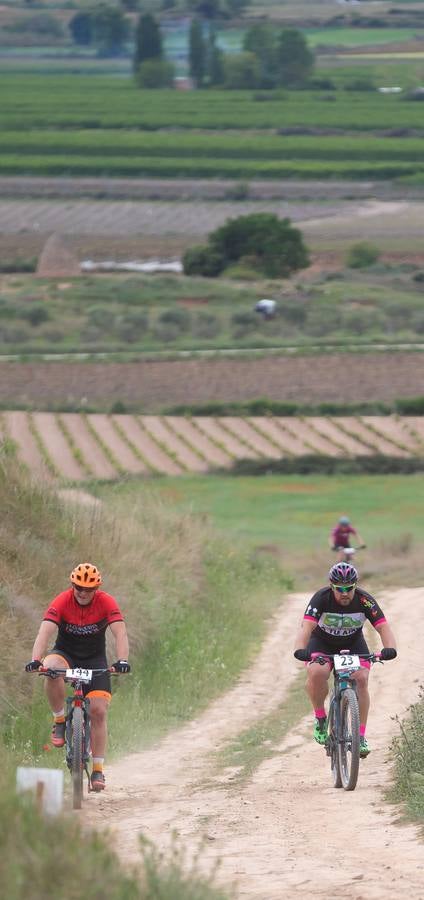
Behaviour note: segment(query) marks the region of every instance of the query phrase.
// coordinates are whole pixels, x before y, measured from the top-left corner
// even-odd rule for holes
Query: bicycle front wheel
[[[328,718],[328,735],[327,739],[328,745],[326,748],[330,759],[331,770],[333,783],[334,788],[342,788],[342,781],[340,771],[339,754],[338,750],[337,731],[336,708],[336,701],[333,696],[330,703]]]
[[[351,688],[347,688],[343,693],[340,702],[340,741],[338,745],[340,774],[343,788],[350,791],[355,789],[358,777],[360,756],[360,724],[358,700],[355,691]]]
[[[83,711],[81,707],[74,707],[72,719],[72,763],[71,768],[73,795],[73,809],[80,809],[82,804],[83,792],[83,756],[84,736]]]

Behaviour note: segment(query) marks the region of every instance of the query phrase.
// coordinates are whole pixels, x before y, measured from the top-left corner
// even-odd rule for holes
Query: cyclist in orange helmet
[[[25,667],[26,671],[36,671],[42,663],[45,667],[88,668],[102,668],[108,665],[106,657],[106,631],[109,626],[115,642],[117,661],[112,665],[116,672],[125,673],[130,672],[128,638],[123,615],[115,598],[101,589],[102,579],[98,568],[90,563],[81,563],[74,568],[70,576],[71,586],[54,598],[45,613],[33,646],[32,659]],[[105,786],[103,767],[107,738],[107,711],[111,696],[111,679],[108,673],[93,675],[93,680],[86,688],[86,694],[90,699],[91,727],[91,745],[93,765],[91,784],[92,790],[101,791]],[[47,698],[54,716],[51,739],[53,746],[62,747],[65,742],[65,679],[46,677],[45,684]],[[47,653],[48,646],[56,633],[54,647]]]

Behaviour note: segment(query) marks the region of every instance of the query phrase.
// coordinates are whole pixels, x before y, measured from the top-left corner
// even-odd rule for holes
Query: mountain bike
[[[353,563],[354,556],[358,551],[366,548],[366,544],[362,544],[357,547],[351,547],[353,546],[346,547],[338,546],[334,548],[339,554],[343,554],[342,559],[338,560],[344,562]]]
[[[328,733],[325,745],[326,752],[330,760],[334,788],[343,788],[347,791],[354,790],[358,780],[360,756],[360,721],[356,682],[353,675],[360,667],[360,659],[365,659],[373,663],[382,661],[379,653],[355,654],[343,650],[336,654],[329,653],[313,655],[314,662],[324,665],[330,658],[333,662],[333,690],[331,695],[327,721],[327,729]]]
[[[83,789],[84,771],[87,776],[89,793],[91,789],[90,777],[88,767],[90,756],[90,699],[84,696],[83,687],[91,682],[93,675],[107,672],[113,675],[119,674],[109,667],[92,669],[74,668],[53,668],[41,666],[37,671],[41,674],[52,678],[63,677],[65,682],[70,684],[74,692],[66,698],[65,734],[66,762],[72,776],[72,791],[73,809],[81,809],[83,797]]]

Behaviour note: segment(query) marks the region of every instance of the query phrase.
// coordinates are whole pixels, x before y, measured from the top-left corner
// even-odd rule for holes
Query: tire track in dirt
[[[312,715],[308,715],[275,750],[275,755],[261,764],[248,782],[231,788],[232,769],[218,774],[209,756],[254,721],[278,706],[300,668],[291,655],[292,639],[306,601],[305,595],[292,595],[272,621],[269,634],[255,663],[241,678],[237,686],[216,701],[194,721],[168,736],[150,751],[132,755],[107,769],[108,787],[106,794],[86,804],[84,819],[87,824],[102,827],[105,819],[113,824],[114,845],[125,862],[137,860],[137,840],[141,832],[165,850],[170,844],[172,829],[177,828],[188,854],[194,853],[206,831],[207,838],[200,864],[207,869],[220,858],[219,882],[227,886],[238,883],[238,897],[265,900],[326,897],[342,892],[352,900],[380,900],[384,896],[396,900],[407,892],[409,900],[424,900],[424,849],[414,825],[397,825],[398,811],[383,802],[383,788],[391,781],[387,750],[394,727],[390,716],[403,713],[419,694],[423,632],[421,609],[424,599],[424,587],[389,592],[380,600],[394,627],[399,643],[399,658],[392,663],[374,667],[371,677],[372,705],[368,732],[373,754],[362,762],[357,790],[349,793],[332,788],[329,764],[322,749],[311,740]]]

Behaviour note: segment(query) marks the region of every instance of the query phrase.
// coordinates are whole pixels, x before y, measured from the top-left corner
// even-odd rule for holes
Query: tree
[[[309,262],[308,253],[300,231],[292,227],[289,219],[279,219],[275,214],[259,213],[231,219],[209,235],[209,244],[205,247],[194,247],[187,251],[183,260],[185,274],[200,274],[206,276],[217,275],[226,268],[239,260],[249,257],[249,263],[262,273],[271,278],[287,277],[292,272],[307,266]]]
[[[226,18],[226,19],[239,16],[249,4],[251,0],[190,0],[189,7],[195,11],[199,15],[207,19]]]
[[[224,57],[224,86],[229,89],[252,89],[259,86],[260,76],[259,62],[254,54],[249,52],[241,52],[237,54],[226,54]]]
[[[217,86],[223,84],[225,79],[224,64],[224,56],[223,52],[216,44],[216,32],[214,27],[210,25],[209,32],[207,50],[207,69],[208,81],[210,86]]]
[[[152,14],[147,13],[140,16],[137,24],[135,36],[135,48],[133,62],[134,70],[137,71],[141,63],[145,62],[146,60],[161,59],[163,54],[161,32],[158,24]]]
[[[94,30],[93,25],[93,18],[91,12],[79,12],[69,21],[69,28],[73,42],[82,46],[92,44]]]
[[[314,66],[314,55],[308,46],[307,42],[302,32],[296,29],[283,29],[279,36],[277,47],[277,63],[280,83],[285,86],[289,86],[298,85],[305,81],[312,71]]]
[[[260,71],[260,87],[266,88],[270,88],[274,87],[278,79],[276,38],[274,29],[269,24],[261,24],[253,26],[246,31],[243,42],[243,49],[254,54],[258,60]]]
[[[112,56],[119,55],[129,36],[129,24],[121,10],[113,6],[102,4],[93,8],[91,13],[93,26],[93,39],[98,48],[99,54],[103,56]]]
[[[191,77],[196,86],[201,87],[204,81],[206,64],[206,48],[203,33],[202,26],[198,19],[193,18],[190,25],[189,38],[189,69]]]

